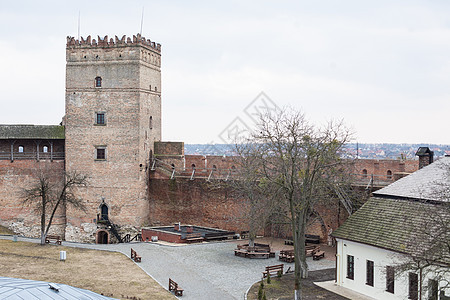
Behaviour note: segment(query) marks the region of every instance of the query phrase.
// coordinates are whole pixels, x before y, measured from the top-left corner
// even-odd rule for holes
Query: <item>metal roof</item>
[[[43,300],[77,299],[84,300],[102,300],[113,299],[115,298],[106,297],[98,294],[91,291],[78,288],[63,284],[57,284],[51,283],[52,286],[56,287],[57,290],[50,288],[50,283],[48,282],[30,280],[4,277],[0,277],[0,299],[15,300],[23,299],[32,300],[36,299]]]
[[[426,200],[446,202],[450,201],[449,197],[450,177],[450,157],[444,157],[417,171],[392,183],[386,187],[374,192],[374,196],[390,196]]]
[[[0,139],[65,139],[65,133],[64,126],[54,125],[0,125]]]

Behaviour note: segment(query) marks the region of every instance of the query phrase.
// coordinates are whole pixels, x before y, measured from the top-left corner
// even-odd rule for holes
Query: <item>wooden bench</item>
[[[137,252],[131,248],[131,259],[135,261],[136,262],[141,262],[141,257],[137,255]]]
[[[305,238],[307,244],[308,243],[320,244],[320,236],[318,235],[305,234]]]
[[[246,257],[251,258],[268,258],[270,257],[270,253],[268,252],[253,251],[249,251],[248,253],[247,251]]]
[[[266,267],[264,272],[262,272],[263,274],[263,278],[266,278],[268,274],[272,275],[277,275],[280,270],[282,274],[283,272],[284,264],[280,264],[278,265],[268,266]]]
[[[47,235],[45,239],[45,243],[50,243],[50,241],[54,241],[55,243],[56,244],[61,245],[61,240],[60,236],[56,235]]]
[[[321,250],[318,251],[314,253],[313,254],[313,260],[321,260],[319,259],[324,258],[325,254],[325,252],[323,251],[319,251]]]
[[[320,246],[314,246],[310,245],[312,246],[305,246],[305,252],[306,256],[313,256],[316,252],[320,251]]]
[[[204,241],[204,238],[203,238],[201,233],[189,233],[191,234],[186,234],[183,239],[186,241],[184,242],[191,243],[200,242]]]
[[[294,262],[295,258],[294,251],[293,249],[291,250],[281,250],[279,256],[279,260],[284,261],[289,263]]]
[[[235,256],[237,256],[246,257],[248,252],[248,251],[240,249],[236,249],[234,250]]]
[[[170,278],[169,279],[169,291],[174,292],[175,295],[178,296],[182,296],[184,290],[178,287],[178,284]]]

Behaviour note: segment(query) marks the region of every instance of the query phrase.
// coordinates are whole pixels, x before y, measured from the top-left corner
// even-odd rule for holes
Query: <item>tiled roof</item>
[[[52,125],[0,125],[0,139],[64,139],[65,135],[64,126]]]
[[[114,299],[100,295],[91,291],[78,288],[63,284],[52,284],[59,289],[58,291],[50,289],[48,282],[20,279],[14,278],[0,277],[0,299],[27,299],[34,300],[32,299],[41,300],[64,299],[84,299],[101,300]]]
[[[438,205],[417,201],[409,200],[372,197],[357,211],[347,219],[345,223],[332,233],[334,237],[366,244],[386,249],[397,252],[422,255],[416,252],[426,250],[432,237],[427,235],[424,231],[420,231],[427,226],[431,226],[429,220],[438,213],[443,215],[441,217],[448,220],[450,216],[448,209],[444,210],[444,204]],[[447,252],[444,258],[440,257],[436,259],[450,265],[450,259]],[[450,239],[450,232],[444,232],[444,241]]]
[[[390,196],[408,198],[429,200],[442,201],[449,201],[448,192],[445,198],[443,196],[442,189],[448,189],[450,185],[450,157],[445,157],[405,177],[398,180],[384,188],[383,188],[373,193],[376,197],[378,195],[383,197]]]

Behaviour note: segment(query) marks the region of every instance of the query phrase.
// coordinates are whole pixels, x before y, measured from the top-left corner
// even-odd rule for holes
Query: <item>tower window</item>
[[[100,112],[96,113],[96,121],[95,119],[96,123],[94,124],[99,125],[106,125],[105,113],[103,112]]]
[[[104,146],[99,146],[101,147],[96,147],[96,160],[106,160],[106,147]]]
[[[18,152],[21,153],[25,152],[24,151],[24,146],[19,146],[18,148]]]
[[[152,116],[150,116],[149,121],[149,129],[152,129],[153,127],[153,121]]]
[[[48,146],[43,146],[43,152],[46,153],[48,152]]]
[[[362,173],[364,178],[368,177],[367,176],[367,170],[365,169],[363,169]]]
[[[102,78],[98,76],[98,77],[95,78],[95,87],[101,87],[102,85]]]

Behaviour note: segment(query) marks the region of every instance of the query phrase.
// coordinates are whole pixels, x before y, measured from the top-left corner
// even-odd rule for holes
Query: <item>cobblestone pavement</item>
[[[136,264],[167,289],[169,277],[178,283],[180,287],[184,289],[183,299],[187,300],[212,299],[244,299],[244,295],[249,287],[261,278],[262,272],[266,266],[280,263],[277,258],[261,259],[250,259],[234,256],[235,243],[229,242],[219,242],[187,245],[183,246],[172,246],[148,243],[111,244],[106,245],[63,242],[64,246],[85,248],[120,252],[129,257],[131,247],[142,257],[142,262]],[[326,269],[335,267],[335,262],[324,259],[317,261],[307,258],[310,270]],[[39,242],[39,239],[19,238],[19,240],[34,242]],[[293,263],[285,263],[285,270],[289,267],[294,268]],[[11,236],[0,236],[12,240]]]

